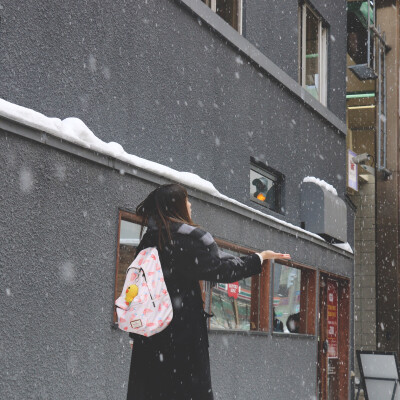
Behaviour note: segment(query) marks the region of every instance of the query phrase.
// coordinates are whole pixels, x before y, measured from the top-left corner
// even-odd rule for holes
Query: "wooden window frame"
[[[269,325],[270,293],[271,265],[270,261],[264,261],[262,271],[260,275],[256,276],[252,280],[252,290],[256,295],[252,296],[250,313],[252,318],[250,322],[252,329],[249,331],[262,332],[269,332],[270,324]],[[132,212],[119,210],[118,218],[117,244],[114,291],[114,303],[121,293],[117,292],[119,268],[121,221],[123,220],[141,225],[142,219]],[[253,254],[258,251],[221,239],[215,238],[217,245],[223,249],[231,250],[237,252],[247,255]],[[204,303],[207,295],[209,295],[211,308],[211,291],[206,294],[206,287],[201,280],[200,285]],[[114,306],[113,317],[113,325],[117,324],[117,316]]]
[[[263,265],[261,274],[257,276],[253,276],[252,283],[252,294],[255,293],[257,294],[251,298],[250,314],[250,330],[245,332],[269,332],[269,313],[271,264],[269,260],[266,260]],[[223,239],[215,238],[215,241],[220,248],[238,252],[247,255],[253,254],[257,252],[256,250],[233,243]],[[212,303],[211,290],[208,294],[210,299],[209,310],[211,310]],[[221,330],[224,331],[229,332],[234,330],[228,330]],[[210,327],[210,320],[209,322],[209,329]]]
[[[123,220],[141,225],[142,219],[132,212],[122,210],[118,210],[118,221],[117,242],[116,263],[115,272],[114,295],[114,303],[115,305],[115,300],[119,297],[120,293],[117,292],[118,286],[119,263],[120,253],[120,243],[121,221]],[[113,317],[113,324],[117,324],[117,316],[116,311],[114,306]]]
[[[292,268],[301,269],[301,280],[300,285],[302,290],[300,292],[300,316],[305,314],[305,318],[300,318],[300,332],[295,335],[311,335],[315,336],[316,330],[316,312],[317,290],[317,269],[301,263],[285,260],[278,260],[273,263],[271,270],[272,280],[273,281],[274,268],[276,264],[283,265]],[[273,304],[274,289],[271,283],[271,304]],[[272,333],[278,335],[287,335],[288,333],[283,332],[274,332],[272,327]],[[293,332],[288,334],[293,336]]]

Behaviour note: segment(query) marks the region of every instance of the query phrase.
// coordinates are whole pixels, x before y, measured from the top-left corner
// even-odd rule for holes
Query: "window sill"
[[[274,332],[273,331],[272,336],[277,337],[289,338],[300,339],[316,339],[316,336],[311,334],[304,334],[292,333],[278,332]]]
[[[232,330],[214,329],[208,329],[208,332],[212,334],[218,334],[216,335],[224,334],[222,335],[229,334],[233,335],[252,336],[269,336],[269,332],[257,331],[252,331],[236,330]]]
[[[250,198],[250,201],[258,205],[259,205],[264,208],[271,212],[276,213],[276,214],[281,216],[285,214],[281,212],[280,212],[275,209],[270,207],[265,203],[259,200],[252,198]]]
[[[317,336],[310,334],[300,334],[292,333],[272,332],[272,333],[260,331],[252,331],[234,330],[212,329],[208,329],[209,334],[223,335],[227,334],[230,335],[253,336],[268,336],[284,338],[290,338],[304,340],[310,339],[315,340]]]

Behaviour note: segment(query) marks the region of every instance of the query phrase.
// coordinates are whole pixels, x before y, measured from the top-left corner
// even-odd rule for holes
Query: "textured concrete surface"
[[[377,350],[376,319],[377,310],[376,303],[376,256],[375,225],[375,179],[371,182],[360,185],[359,192],[352,196],[353,200],[357,207],[357,213],[355,223],[355,234],[358,239],[355,243],[355,285],[354,294],[355,308],[354,313],[355,345],[355,349],[368,350]],[[358,363],[356,363],[356,371],[357,377],[360,377]]]
[[[315,340],[302,338],[297,339],[280,337],[273,337],[233,335],[223,335],[210,333],[211,343],[210,350],[212,355],[211,368],[213,379],[213,385],[216,400],[235,399],[247,399],[251,400],[264,399],[277,399],[286,400],[291,398],[302,399],[315,399],[316,393],[317,378],[315,361],[317,357],[317,351]]]

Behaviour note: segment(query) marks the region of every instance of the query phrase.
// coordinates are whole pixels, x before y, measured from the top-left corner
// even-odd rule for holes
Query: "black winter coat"
[[[209,315],[204,311],[199,282],[201,280],[229,283],[234,282],[261,272],[261,264],[259,256],[255,254],[239,258],[221,252],[210,234],[198,228],[184,224],[171,223],[172,242],[160,249],[158,245],[158,231],[150,225],[138,247],[137,253],[148,247],[157,247],[166,284],[173,307],[173,318],[169,326],[164,331],[147,338],[139,335],[129,334],[134,340],[130,371],[128,391],[128,400],[208,400],[213,399],[211,383],[208,347],[207,319]]]

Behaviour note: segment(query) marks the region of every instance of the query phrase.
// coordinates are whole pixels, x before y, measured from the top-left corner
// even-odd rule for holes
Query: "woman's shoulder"
[[[199,227],[183,223],[176,226],[175,232],[181,240],[186,240],[195,241],[201,243],[206,246],[210,246],[215,242],[211,234]]]
[[[137,248],[137,253],[141,250],[148,247],[156,247],[158,243],[158,232],[156,231],[150,230],[146,230],[146,231],[141,238]]]

